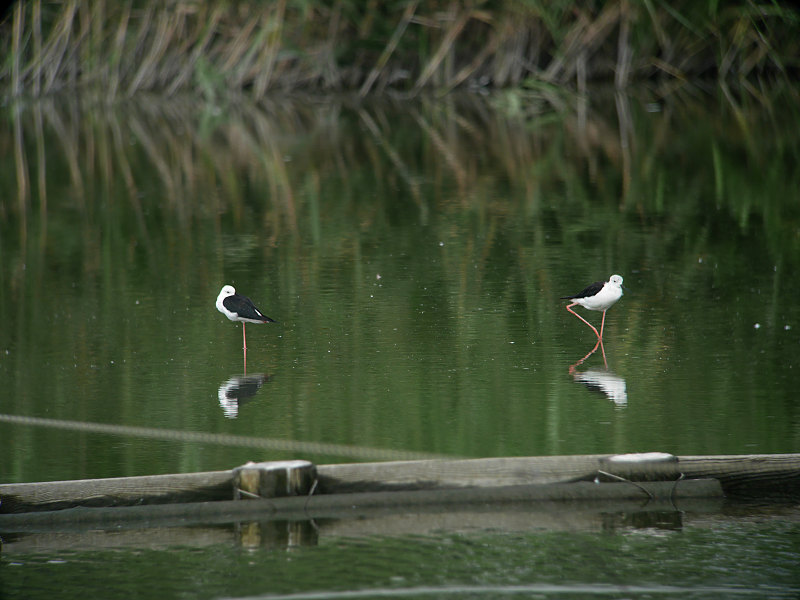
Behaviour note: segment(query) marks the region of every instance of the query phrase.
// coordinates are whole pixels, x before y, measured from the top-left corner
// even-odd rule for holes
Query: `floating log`
[[[243,490],[260,498],[274,495],[274,487],[295,486],[295,493],[319,496],[374,492],[392,492],[452,490],[457,494],[464,489],[489,489],[588,482],[670,482],[686,479],[717,479],[726,494],[795,496],[800,494],[800,454],[678,457],[663,453],[645,453],[626,455],[599,455],[384,462],[317,466],[315,477],[313,464],[298,461],[296,472],[287,471],[285,461],[276,470],[264,465],[255,469],[258,475],[253,492],[242,487],[242,473],[254,470],[251,465],[229,471],[188,474],[0,485],[0,514],[41,510],[53,511],[73,507],[126,506],[227,500]],[[294,476],[297,482],[288,482]]]

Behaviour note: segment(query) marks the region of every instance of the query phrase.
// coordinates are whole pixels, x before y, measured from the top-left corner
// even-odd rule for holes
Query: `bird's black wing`
[[[606,282],[602,281],[592,283],[583,290],[575,295],[562,297],[559,299],[573,299],[590,297],[595,295],[599,293],[603,288]]]
[[[254,304],[250,299],[239,294],[234,294],[223,299],[223,304],[226,309],[237,314],[241,318],[256,320],[266,322],[274,322],[274,320],[264,315]]]

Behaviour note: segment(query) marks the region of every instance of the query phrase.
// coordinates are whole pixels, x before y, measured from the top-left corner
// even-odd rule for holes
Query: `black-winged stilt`
[[[243,326],[243,350],[247,349],[246,342],[245,323],[264,323],[275,322],[274,320],[264,315],[254,304],[250,299],[242,295],[236,293],[235,288],[229,284],[222,287],[216,301],[216,306],[219,311],[226,316],[229,320],[241,322]]]
[[[623,278],[618,275],[612,275],[607,282],[599,281],[590,285],[576,295],[561,297],[561,299],[569,299],[575,301],[565,307],[566,309],[590,327],[595,333],[601,342],[602,338],[606,311],[619,300],[623,294],[622,286],[623,282]],[[602,311],[603,313],[600,332],[592,325],[582,317],[571,309],[576,305],[580,305],[589,310]]]

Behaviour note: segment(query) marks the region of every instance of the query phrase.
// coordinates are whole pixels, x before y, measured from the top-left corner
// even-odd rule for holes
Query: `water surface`
[[[769,104],[679,93],[665,100],[640,94],[616,99],[599,91],[585,109],[526,97],[523,112],[503,94],[394,104],[338,100],[204,106],[189,100],[137,101],[110,108],[75,99],[8,107],[0,138],[8,158],[0,168],[0,323],[0,435],[4,449],[0,482],[125,476],[232,468],[249,460],[302,458],[321,463],[442,455],[470,457],[659,451],[683,455],[796,452],[800,446],[800,282],[800,224],[797,104],[779,94]],[[317,549],[249,554],[234,543],[173,554],[156,550],[47,552],[38,557],[3,559],[13,590],[42,585],[51,590],[121,569],[119,596],[148,569],[175,596],[187,585],[200,597],[319,590],[552,584],[739,586],[748,594],[773,580],[786,583],[798,550],[786,541],[794,522],[780,518],[761,529],[758,523],[670,533],[582,534],[481,533],[324,540]],[[625,278],[626,294],[607,314],[604,346],[596,351],[593,331],[565,311],[563,297],[616,272]],[[251,297],[277,324],[248,326],[245,365],[240,328],[215,311],[214,300],[224,283]],[[338,586],[331,553],[358,565],[385,552],[386,561]],[[224,390],[247,370],[254,395],[233,403]],[[293,576],[315,571],[319,561],[333,568],[332,580],[299,586]],[[530,575],[566,563],[583,566],[578,574]],[[763,534],[765,552],[730,557]],[[232,568],[238,578],[258,573],[249,585],[225,587]],[[410,567],[387,569],[405,555]],[[459,558],[438,566],[441,553]],[[582,312],[596,324],[601,315]]]

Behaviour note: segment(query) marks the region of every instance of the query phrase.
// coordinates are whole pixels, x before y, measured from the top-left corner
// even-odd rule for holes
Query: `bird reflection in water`
[[[583,384],[588,388],[602,393],[618,407],[627,406],[627,399],[626,380],[609,370],[602,341],[600,338],[590,352],[585,356],[569,367],[569,373],[575,381]],[[591,369],[579,372],[576,368],[586,360],[600,348],[602,352],[605,370]]]
[[[218,394],[218,400],[224,414],[227,418],[237,418],[240,406],[254,399],[255,396],[264,383],[270,381],[273,377],[263,374],[253,374],[249,375],[242,375],[232,376],[219,387]]]

